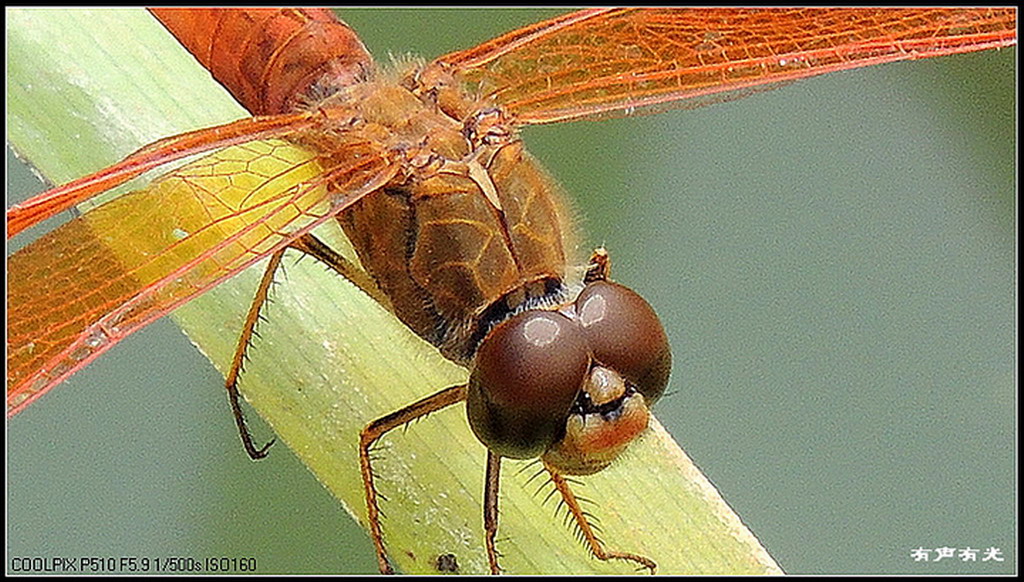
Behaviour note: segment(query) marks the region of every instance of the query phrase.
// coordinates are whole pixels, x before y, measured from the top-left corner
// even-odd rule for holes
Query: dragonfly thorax
[[[370,133],[385,141],[402,160],[402,168],[388,185],[367,195],[339,215],[339,220],[356,249],[361,262],[390,300],[398,317],[416,333],[438,347],[447,358],[468,365],[484,332],[523,303],[552,303],[562,298],[574,244],[563,203],[554,182],[529,154],[500,109],[482,108],[464,120],[453,119],[431,101],[433,93],[418,95],[397,83],[371,92],[359,103],[359,116],[344,139],[366,139]]]

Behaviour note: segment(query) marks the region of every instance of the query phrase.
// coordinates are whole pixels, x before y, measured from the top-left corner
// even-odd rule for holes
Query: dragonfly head
[[[588,283],[573,303],[556,310],[531,309],[518,314],[494,327],[478,348],[470,379],[467,401],[468,418],[475,434],[493,452],[511,458],[541,457],[549,464],[565,474],[590,474],[605,468],[648,426],[649,408],[664,392],[671,366],[671,354],[664,329],[650,305],[632,290],[605,279]]]

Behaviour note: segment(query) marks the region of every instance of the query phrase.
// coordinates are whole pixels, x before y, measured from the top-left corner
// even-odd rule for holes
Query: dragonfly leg
[[[500,468],[501,457],[489,450],[487,454],[487,464],[485,480],[484,509],[485,542],[491,574],[497,575],[501,572],[498,563],[498,554],[495,543],[498,524],[498,499]]]
[[[387,558],[380,521],[381,516],[377,500],[378,495],[374,486],[374,475],[370,450],[373,444],[387,432],[419,418],[465,400],[467,392],[467,385],[457,385],[445,389],[371,422],[361,431],[359,449],[360,465],[366,499],[370,533],[376,549],[379,568],[382,573],[391,574],[393,570]]]
[[[254,298],[246,317],[245,323],[237,343],[231,366],[225,380],[225,386],[227,390],[232,411],[244,448],[251,459],[257,460],[265,457],[274,440],[271,440],[261,448],[257,448],[247,424],[241,407],[240,396],[237,385],[244,363],[247,349],[255,330],[261,308],[265,303],[275,274],[280,265],[285,249],[281,249],[272,255],[262,277]]]
[[[651,575],[655,573],[657,567],[655,562],[647,557],[630,553],[607,550],[596,535],[577,499],[571,490],[566,479],[552,467],[545,463],[544,465],[568,509],[575,520],[579,530],[593,555],[597,558],[605,561],[611,559],[625,560],[634,562],[650,570]]]
[[[248,455],[254,460],[264,458],[274,441],[270,441],[261,448],[257,448],[242,411],[239,391],[237,386],[246,358],[246,353],[260,317],[260,311],[266,302],[275,274],[281,263],[285,250],[290,248],[311,256],[324,264],[356,285],[363,291],[390,310],[390,303],[368,275],[327,245],[312,235],[306,234],[291,242],[288,247],[277,252],[272,256],[265,270],[248,313],[237,343],[231,366],[225,382],[233,415],[244,447]]]
[[[291,242],[289,246],[315,258],[358,287],[365,293],[388,310],[393,312],[390,301],[377,285],[375,281],[363,270],[311,234],[306,234]]]

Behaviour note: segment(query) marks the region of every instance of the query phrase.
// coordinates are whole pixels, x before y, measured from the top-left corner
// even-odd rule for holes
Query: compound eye
[[[520,314],[498,325],[486,336],[478,350],[470,379],[467,400],[467,411],[471,427],[479,440],[493,452],[510,458],[529,458],[538,456],[564,434],[566,419],[587,375],[590,362],[585,340],[578,325],[560,313],[532,310]]]
[[[649,405],[659,398],[665,389],[671,368],[671,353],[666,335],[659,319],[649,304],[635,292],[621,285],[607,281],[597,281],[586,286],[577,299],[576,304],[577,319],[582,328],[595,359],[605,366],[618,372],[642,394]]]

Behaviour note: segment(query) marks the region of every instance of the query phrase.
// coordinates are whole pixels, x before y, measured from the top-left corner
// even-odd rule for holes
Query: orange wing
[[[96,173],[88,175],[47,191],[7,210],[6,219],[8,240],[25,229],[158,167],[190,156],[240,143],[289,135],[323,121],[322,117],[314,112],[303,112],[297,114],[273,116],[241,120],[227,124],[170,137],[151,144],[135,152],[125,159]]]
[[[517,114],[520,123],[533,124],[655,111],[671,106],[692,107],[737,97],[772,85],[836,71],[889,62],[1012,46],[1016,43],[1016,9],[629,9],[583,10],[515,31],[474,48],[440,57],[431,66],[454,70],[477,91]]]
[[[153,182],[147,189],[125,195],[65,224],[8,258],[8,413],[12,415],[128,335],[282,247],[393,177],[397,167],[388,154],[371,143],[361,143],[342,155],[347,164],[330,166],[325,160],[285,141],[267,141],[231,146]]]

